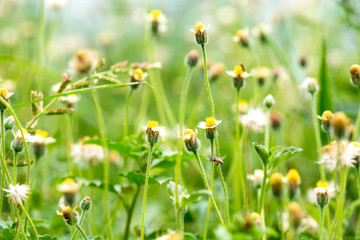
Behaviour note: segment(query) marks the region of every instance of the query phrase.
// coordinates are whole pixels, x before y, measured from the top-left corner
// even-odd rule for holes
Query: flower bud
[[[186,64],[191,68],[197,66],[199,58],[199,54],[197,50],[194,49],[190,51],[186,57]]]
[[[4,121],[4,127],[6,131],[11,130],[14,128],[15,122],[14,117],[12,116],[7,117]]]
[[[16,135],[14,139],[11,143],[11,147],[12,149],[15,153],[19,153],[23,151],[24,147],[24,143],[22,137],[17,136]]]
[[[214,65],[210,67],[209,72],[209,78],[211,82],[214,82],[224,74],[225,70],[225,66],[221,63],[215,63]]]
[[[350,121],[346,115],[342,112],[338,112],[334,114],[334,115],[331,122],[334,135],[339,139],[343,138],[345,136],[347,128],[350,123]]]
[[[263,104],[267,109],[271,109],[275,104],[275,100],[271,94],[270,94],[264,99]]]
[[[296,230],[299,227],[304,216],[304,213],[299,204],[295,202],[290,202],[288,206],[288,210],[292,221],[295,228]]]
[[[360,87],[360,65],[356,64],[353,64],[350,68],[350,72],[351,76],[350,81],[352,85],[356,87]]]
[[[260,86],[263,86],[268,78],[269,78],[270,74],[271,73],[269,69],[265,67],[260,66],[255,69],[255,76],[258,82],[259,87]]]
[[[270,184],[272,192],[272,194],[276,197],[281,197],[282,190],[283,184],[283,179],[282,181],[283,175],[281,173],[277,172],[273,174],[272,174],[270,178]]]
[[[301,55],[299,59],[299,63],[301,67],[306,67],[307,61],[307,59],[305,55]]]
[[[88,196],[85,197],[85,198],[81,200],[80,204],[80,208],[85,211],[87,211],[91,209],[92,203],[91,198]]]
[[[260,214],[259,214],[256,212],[252,212],[250,215],[250,219],[259,227],[262,225],[261,218]]]
[[[318,181],[314,190],[316,194],[317,202],[318,205],[323,208],[323,207],[327,205],[329,201],[329,197],[328,190],[327,182],[322,181]]]
[[[239,43],[244,47],[248,47],[249,45],[249,30],[247,29],[241,29],[237,31],[236,34],[233,39],[234,41]]]
[[[13,92],[8,92],[8,90],[4,88],[0,88],[0,97],[4,99],[2,100],[5,100],[5,102],[10,103],[10,98],[13,94]],[[4,105],[5,104],[0,103],[0,110],[4,110],[8,108]]]
[[[197,137],[197,133],[196,129],[194,132],[192,129],[187,129],[184,131],[183,138],[185,145],[186,149],[190,152],[195,152],[199,150],[201,146],[201,142],[200,141]]]
[[[160,130],[159,125],[157,121],[148,121],[148,123],[146,129],[146,140],[148,144],[153,145],[159,142],[160,140]]]
[[[293,199],[299,192],[299,186],[301,182],[301,179],[299,174],[297,170],[295,169],[290,169],[286,177],[289,189],[290,199]]]
[[[314,78],[307,77],[300,86],[300,88],[306,91],[312,95],[313,95],[319,91],[319,86],[317,80]]]
[[[282,117],[280,113],[276,111],[272,112],[271,111],[270,118],[271,127],[275,130],[279,129],[281,126],[282,121]]]
[[[194,29],[193,31],[195,35],[195,39],[197,44],[202,45],[206,44],[208,41],[208,37],[206,29],[201,22],[198,22],[195,27],[195,31]]]
[[[319,119],[322,120],[322,129],[323,131],[328,133],[330,132],[331,122],[333,117],[333,113],[332,112],[327,110],[328,111],[324,111],[321,117],[318,116]]]

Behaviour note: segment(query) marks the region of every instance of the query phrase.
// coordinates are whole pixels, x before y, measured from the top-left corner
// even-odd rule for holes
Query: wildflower
[[[307,63],[307,59],[305,55],[301,55],[299,59],[299,63],[301,67],[305,67]]]
[[[283,183],[283,175],[281,173],[277,172],[273,174],[272,174],[270,178],[270,184],[272,192],[275,197],[280,197],[281,195]]]
[[[91,198],[88,196],[85,197],[85,199],[84,197],[80,203],[80,208],[85,211],[87,211],[91,209],[92,203]]]
[[[36,157],[36,159],[40,159],[39,158],[44,155],[45,151],[45,146],[48,144],[54,143],[56,140],[52,137],[45,131],[41,130],[36,130],[34,135],[32,135],[29,139],[30,142],[33,143],[34,149],[34,153]]]
[[[71,152],[71,156],[73,157],[76,162],[88,164],[95,164],[102,161],[104,157],[104,154],[103,147],[100,146],[95,144],[83,144],[84,141],[89,140],[86,138],[82,140],[81,140],[77,143],[71,146],[72,148]]]
[[[348,117],[342,112],[338,112],[334,114],[332,120],[331,119],[332,129],[334,134],[338,139],[342,139],[345,136],[347,128],[350,123],[350,121]]]
[[[258,189],[260,188],[264,177],[264,174],[263,170],[259,169],[255,169],[254,172],[254,174],[250,174],[246,177],[253,182],[253,184],[254,188]]]
[[[271,31],[271,27],[269,25],[265,24],[261,24],[257,26],[252,30],[252,34],[256,37],[259,38],[264,44],[267,40],[267,36]]]
[[[7,117],[4,121],[4,125],[5,131],[8,131],[13,129],[15,124],[15,120],[13,116],[11,116]]]
[[[304,213],[299,204],[295,202],[290,202],[288,206],[288,211],[293,224],[296,230],[299,227],[301,222],[304,217]]]
[[[190,51],[187,55],[185,59],[186,61],[187,66],[191,68],[197,66],[199,58],[199,54],[197,50],[194,49]]]
[[[197,137],[197,130],[193,131],[192,129],[187,129],[184,131],[183,138],[184,142],[187,150],[190,152],[195,152],[199,150],[201,146],[201,142],[200,141]]]
[[[256,212],[252,212],[250,215],[250,219],[258,226],[260,227],[262,225],[261,218],[260,214],[259,214]]]
[[[323,147],[322,150],[321,160],[317,163],[323,164],[328,170],[332,172],[333,171],[339,166],[340,167],[352,167],[356,164],[356,160],[355,160],[359,154],[359,152],[358,143],[352,142],[353,143],[349,143],[346,141],[342,141],[338,144],[340,144],[340,161],[338,164],[338,148],[337,143],[338,142],[334,141],[329,144]]]
[[[144,81],[148,74],[139,68],[138,68],[134,70],[132,68],[129,72],[130,76],[130,82],[134,83],[138,83]],[[138,84],[130,86],[134,89],[135,89],[139,87],[139,84]]]
[[[73,206],[75,203],[76,194],[80,188],[80,186],[74,179],[70,178],[66,178],[58,187],[58,190],[63,193],[64,197],[64,201],[66,205],[68,205]]]
[[[245,78],[249,77],[250,75],[245,70],[244,66],[241,64],[235,66],[233,71],[227,71],[227,74],[233,77],[233,86],[238,90],[242,88],[245,84]]]
[[[69,206],[65,206],[64,204],[60,204],[59,206],[61,209],[61,213],[60,211],[56,211],[57,213],[57,215],[62,216],[66,224],[70,225],[68,226],[73,226],[77,224],[79,221],[79,216],[75,209],[77,207],[73,208]]]
[[[151,29],[153,34],[157,36],[161,33],[166,32],[167,28],[167,20],[164,14],[159,10],[153,10],[150,12],[149,19],[151,23]]]
[[[356,87],[360,87],[360,65],[356,64],[354,64],[350,67],[350,71],[349,69],[351,76],[350,81],[352,85]]]
[[[23,140],[21,132],[19,129],[18,132],[15,134],[13,131],[14,136],[14,140],[11,143],[11,147],[13,151],[19,153],[23,151],[24,147],[24,138]],[[25,141],[29,141],[31,137],[31,135],[26,131],[28,130],[23,129],[24,137],[25,137]]]
[[[268,78],[269,78],[271,72],[268,68],[260,66],[255,69],[254,74],[258,82],[259,86],[263,86]]]
[[[198,22],[195,27],[195,30],[191,29],[191,30],[195,35],[195,39],[197,44],[202,45],[206,44],[208,41],[207,29],[209,28],[205,28],[203,24],[200,22]]]
[[[224,64],[220,63],[216,63],[210,67],[209,72],[209,78],[211,82],[214,82],[223,75],[225,71],[225,67]]]
[[[300,89],[304,90],[313,95],[319,91],[319,87],[318,82],[315,78],[313,78],[307,77],[300,86]]]
[[[328,204],[329,200],[328,185],[328,183],[324,181],[318,181],[316,185],[316,188],[314,188],[314,192],[316,193],[317,204],[321,207],[323,207]]]
[[[198,124],[198,127],[202,129],[205,129],[205,134],[206,138],[211,140],[211,141],[218,137],[218,133],[216,127],[222,122],[221,120],[217,120],[213,117],[207,117],[205,122],[203,121]]]
[[[46,2],[48,7],[51,8],[51,9],[56,11],[61,9],[66,5],[67,1],[68,0],[47,0]]]
[[[294,198],[298,193],[300,182],[301,184],[301,178],[297,170],[295,169],[290,169],[287,175],[286,176],[287,181],[289,188],[290,199]]]
[[[235,36],[233,38],[234,41],[239,43],[244,47],[248,47],[249,45],[249,29],[247,28],[243,29],[241,29],[237,31]]]
[[[9,92],[8,90],[4,88],[0,88],[0,97],[8,103],[10,102],[10,97],[14,94],[13,92]],[[0,110],[5,110],[7,108],[4,104],[0,103]]]
[[[322,121],[322,128],[324,132],[328,132],[328,133],[330,132],[331,122],[331,121],[333,117],[333,113],[331,111],[327,110],[328,111],[324,111],[321,117],[320,116],[316,116]]]
[[[59,97],[59,101],[64,103],[69,108],[74,108],[75,105],[80,101],[80,97],[79,96],[75,94],[72,94],[70,95]]]
[[[68,65],[69,73],[74,75],[77,74],[86,74],[94,71],[97,67],[99,62],[99,58],[98,53],[92,50],[82,49],[81,49],[77,51],[77,52],[70,61]]]
[[[280,113],[276,111],[272,111],[274,112],[271,112],[270,117],[270,121],[271,127],[275,130],[279,129],[281,126],[282,121],[282,117]]]
[[[270,109],[275,105],[275,101],[274,97],[270,94],[268,95],[267,95],[263,101],[263,105],[268,109]]]
[[[23,205],[23,202],[25,202],[27,198],[30,191],[30,189],[28,185],[21,184],[23,185],[16,184],[15,186],[10,183],[9,185],[9,189],[2,189],[9,194],[5,195],[9,198],[9,203],[11,202],[15,204],[16,205]]]
[[[268,124],[269,120],[268,116],[265,113],[261,108],[250,108],[247,114],[245,115],[241,115],[240,118],[240,123],[245,127],[249,129],[254,132],[263,132],[264,127]]]
[[[159,125],[157,121],[148,121],[147,127],[144,127],[144,128],[146,131],[146,140],[148,144],[153,145],[159,142],[160,140],[160,133],[161,127],[160,129]]]

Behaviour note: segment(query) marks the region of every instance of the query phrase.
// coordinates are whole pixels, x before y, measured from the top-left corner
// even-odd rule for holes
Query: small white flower
[[[349,143],[346,141],[342,141],[340,147],[340,166],[345,167],[353,167],[356,162],[356,158],[360,156],[360,152],[359,145],[357,142],[353,142]],[[321,160],[317,163],[321,164],[325,164],[323,165],[331,172],[335,170],[337,168],[338,164],[338,148],[337,143],[338,142],[334,141],[322,148],[322,151]]]
[[[240,123],[245,127],[249,129],[254,132],[263,132],[264,128],[268,123],[269,122],[269,118],[267,114],[260,108],[250,108],[247,114],[243,115],[240,115]]]
[[[77,143],[73,145],[72,144],[71,156],[74,157],[74,160],[79,163],[88,164],[90,163],[95,164],[99,162],[103,161],[104,155],[103,147],[100,146],[95,144],[85,144],[81,141]]]
[[[216,119],[212,117],[208,117],[207,119],[206,117],[206,121],[201,121],[198,125],[199,128],[204,129],[210,129],[215,128],[223,121],[219,120],[216,120]]]
[[[15,204],[22,205],[24,201],[26,201],[27,198],[30,191],[30,189],[28,185],[22,185],[16,184],[15,186],[11,184],[9,184],[9,189],[2,189],[9,194],[5,195],[9,198],[9,202],[13,202]]]
[[[299,87],[300,89],[308,92],[312,94],[318,92],[319,90],[319,88],[318,81],[314,78],[309,77],[305,79]]]
[[[23,133],[25,138],[26,143],[27,142],[31,140],[31,135],[27,130],[23,129]],[[20,130],[19,130],[15,133],[13,130],[13,134],[15,138],[17,138],[22,139],[22,135]]]
[[[29,136],[28,141],[34,144],[46,144],[44,145],[50,144],[56,142],[56,140],[52,137],[45,131],[40,130],[36,130],[34,135],[30,135],[30,138]]]
[[[254,172],[254,174],[248,174],[247,177],[249,180],[253,181],[254,185],[257,187],[261,186],[263,180],[264,174],[263,170],[259,169],[255,169]]]

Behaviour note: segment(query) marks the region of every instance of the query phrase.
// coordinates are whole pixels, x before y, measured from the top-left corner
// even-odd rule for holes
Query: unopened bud
[[[275,130],[279,129],[281,126],[282,121],[282,117],[280,113],[276,111],[272,112],[271,111],[270,118],[271,127]]]
[[[271,94],[270,94],[264,99],[263,104],[267,109],[271,109],[275,104],[275,100]]]
[[[360,65],[357,64],[353,64],[350,68],[350,72],[351,76],[350,81],[352,84],[353,85],[357,87],[360,87]]]
[[[159,142],[160,140],[160,130],[159,125],[157,121],[148,121],[148,123],[146,129],[146,140],[148,144],[153,145]]]
[[[202,45],[206,44],[208,41],[208,37],[206,29],[201,23],[202,22],[198,22],[195,27],[195,30],[193,31],[195,35],[195,39],[197,44]]]
[[[88,196],[85,197],[85,198],[81,200],[80,204],[80,208],[85,211],[87,211],[91,209],[92,203],[91,198]]]
[[[332,121],[331,121],[334,134],[338,139],[340,139],[344,137],[346,133],[347,128],[350,122],[349,118],[342,112],[338,112],[334,114]]]
[[[184,131],[183,138],[185,145],[186,149],[190,152],[195,152],[199,150],[201,146],[201,142],[200,141],[197,137],[197,133],[196,129],[194,132],[192,129],[187,129]]]
[[[12,150],[16,153],[19,153],[23,151],[24,147],[24,143],[22,138],[18,136],[15,136],[15,139],[11,142],[11,146]]]
[[[195,50],[191,50],[186,57],[186,63],[189,67],[193,67],[197,66],[199,58],[199,54],[197,50],[193,49]]]
[[[281,173],[277,172],[273,174],[272,174],[270,178],[270,184],[272,192],[275,197],[280,197],[282,192],[283,182],[283,175]]]
[[[305,55],[301,55],[299,59],[299,63],[301,67],[305,67],[307,63],[307,59]]]
[[[11,130],[14,128],[15,122],[14,117],[12,116],[7,117],[4,121],[4,126],[6,131]]]

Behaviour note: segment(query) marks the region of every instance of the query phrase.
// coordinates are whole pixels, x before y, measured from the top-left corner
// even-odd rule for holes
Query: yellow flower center
[[[206,127],[211,127],[216,126],[215,118],[213,117],[207,117],[206,120]]]
[[[36,130],[35,133],[35,135],[41,136],[41,137],[45,138],[49,137],[49,135],[46,131],[40,130]]]
[[[289,183],[290,182],[299,183],[300,181],[300,176],[297,170],[295,169],[290,169],[286,177]]]
[[[204,31],[204,27],[202,23],[200,22],[198,22],[195,27],[195,33],[199,33]]]
[[[4,98],[6,98],[6,97],[8,93],[7,89],[3,88],[0,88],[0,96]]]
[[[196,136],[196,133],[191,129],[187,129],[184,131],[183,138],[185,139],[189,139],[193,136]]]
[[[235,75],[239,76],[245,72],[244,69],[245,68],[241,65],[236,65],[234,69],[234,71]]]
[[[325,181],[318,181],[316,185],[317,188],[325,188],[327,191],[327,182]]]
[[[76,183],[74,179],[70,178],[66,178],[62,183],[63,184],[72,184]]]
[[[153,20],[157,20],[160,15],[162,15],[162,11],[160,10],[154,9],[156,10],[152,10],[151,13],[150,13],[153,19]]]
[[[152,129],[154,127],[158,127],[159,125],[157,121],[148,121],[147,128],[148,129]]]
[[[326,111],[324,111],[322,115],[322,120],[326,121],[332,118],[333,116],[332,112],[328,110]]]
[[[275,173],[271,175],[270,180],[270,185],[272,186],[282,184],[282,177],[283,177],[281,173]]]
[[[137,70],[133,71],[132,76],[134,79],[139,80],[143,79],[143,74],[144,74],[142,70],[140,69],[135,69]]]
[[[353,64],[350,68],[350,72],[351,74],[355,74],[359,72],[360,72],[360,65],[356,64]]]

